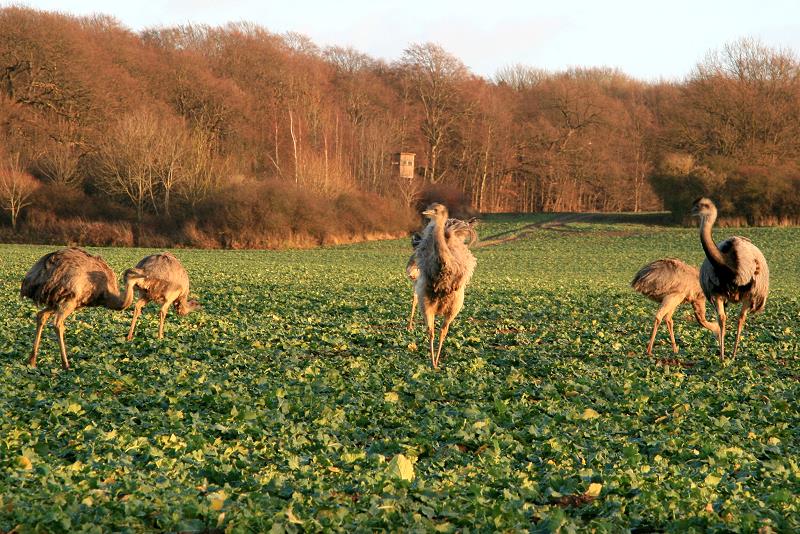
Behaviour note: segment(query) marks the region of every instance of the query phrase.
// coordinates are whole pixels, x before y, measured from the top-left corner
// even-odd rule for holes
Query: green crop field
[[[184,318],[169,314],[164,341],[156,341],[157,305],[146,307],[133,342],[124,340],[132,313],[84,308],[67,321],[67,343],[74,370],[61,371],[54,334],[47,330],[36,370],[24,365],[33,339],[35,306],[18,298],[20,278],[39,256],[56,247],[0,245],[0,531],[29,532],[183,532],[408,531],[697,531],[800,532],[800,306],[800,229],[742,229],[735,232],[752,238],[769,260],[773,282],[765,313],[749,318],[737,359],[720,364],[714,337],[691,321],[688,306],[675,315],[680,354],[673,356],[663,330],[650,359],[644,353],[656,305],[628,287],[635,270],[652,259],[675,255],[698,266],[703,257],[696,229],[663,228],[625,222],[580,221],[541,226],[548,216],[491,218],[479,227],[486,245],[475,249],[478,264],[463,309],[450,331],[439,372],[431,369],[421,322],[413,333],[404,329],[412,293],[403,271],[411,247],[406,239],[303,251],[176,251],[191,275],[193,291],[205,308]],[[152,251],[137,249],[96,249],[118,273]],[[734,232],[717,228],[717,240]]]

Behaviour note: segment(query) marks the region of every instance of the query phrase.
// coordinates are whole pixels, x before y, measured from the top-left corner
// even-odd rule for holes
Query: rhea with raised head
[[[720,359],[725,357],[725,333],[727,317],[725,306],[728,302],[737,303],[741,302],[741,309],[737,326],[737,333],[733,353],[734,358],[738,349],[742,330],[749,312],[757,313],[764,309],[769,291],[769,270],[767,262],[763,254],[749,239],[739,236],[734,236],[715,244],[712,238],[712,228],[717,218],[717,208],[710,199],[703,197],[695,201],[692,208],[692,215],[699,218],[700,241],[706,257],[700,269],[700,284],[708,300],[715,305],[718,317],[719,333]]]
[[[430,345],[430,354],[433,367],[438,369],[442,348],[450,325],[463,307],[465,288],[472,276],[476,265],[476,260],[465,243],[463,235],[453,231],[448,238],[445,230],[448,214],[447,208],[441,204],[433,203],[422,214],[431,220],[423,231],[421,240],[415,251],[416,263],[420,271],[415,286],[416,293],[422,304]],[[443,323],[439,335],[438,351],[434,351],[435,316],[443,316]]]

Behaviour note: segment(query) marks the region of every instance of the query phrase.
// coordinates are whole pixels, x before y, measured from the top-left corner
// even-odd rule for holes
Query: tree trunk
[[[294,164],[295,168],[294,171],[295,183],[298,184],[299,182],[299,167],[298,148],[298,144],[297,139],[294,128],[293,112],[289,108],[290,128],[290,132],[292,140],[293,146]]]

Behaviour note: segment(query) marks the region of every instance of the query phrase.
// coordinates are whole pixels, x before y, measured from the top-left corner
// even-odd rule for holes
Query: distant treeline
[[[747,224],[792,222],[800,218],[800,63],[791,51],[771,49],[754,40],[741,40],[707,55],[683,82],[645,83],[612,69],[576,69],[553,73],[524,66],[505,67],[491,81],[471,74],[460,60],[432,43],[410,45],[398,61],[389,64],[346,47],[321,48],[300,34],[275,34],[246,22],[222,27],[186,26],[131,32],[110,16],[76,17],[18,7],[0,8],[0,197],[4,239],[120,244],[255,247],[333,242],[405,231],[416,223],[412,208],[432,198],[446,198],[460,212],[672,210],[678,221],[700,193],[715,198],[723,214]],[[399,150],[417,153],[417,178],[400,179],[390,156]]]

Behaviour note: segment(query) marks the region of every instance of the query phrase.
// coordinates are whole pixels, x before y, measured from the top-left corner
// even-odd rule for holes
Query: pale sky
[[[166,1],[144,0],[115,1],[87,0],[23,0],[12,2],[0,0],[0,7],[14,4],[81,15],[100,13],[111,15],[133,30],[190,23],[215,25],[243,21],[253,22],[276,34],[292,30],[309,36],[317,45],[351,46],[374,57],[395,61],[409,43],[435,42],[460,59],[475,73],[490,78],[502,67],[517,63],[557,71],[574,66],[611,66],[642,80],[681,79],[710,51],[743,37],[756,37],[769,46],[789,48],[800,53],[800,0],[484,0],[413,0],[387,2],[380,0],[186,0]]]

